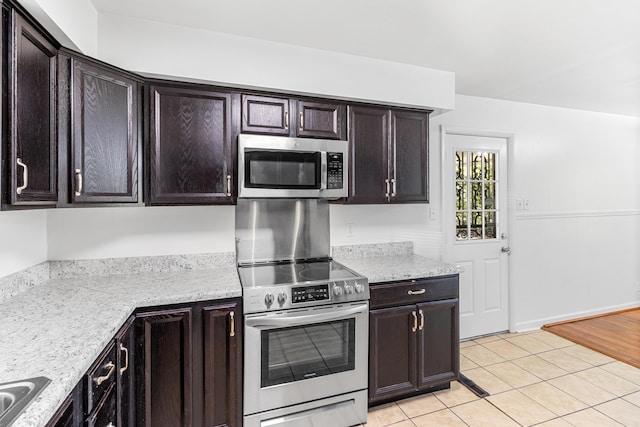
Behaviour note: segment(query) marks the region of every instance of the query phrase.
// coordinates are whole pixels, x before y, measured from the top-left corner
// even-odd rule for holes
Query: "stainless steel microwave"
[[[238,182],[240,198],[312,198],[335,199],[348,196],[348,141],[283,137],[241,134],[238,138]]]

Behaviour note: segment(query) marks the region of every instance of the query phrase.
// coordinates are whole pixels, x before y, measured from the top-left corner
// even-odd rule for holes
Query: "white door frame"
[[[449,212],[445,204],[445,191],[451,191],[446,188],[445,172],[446,135],[476,136],[480,137],[501,138],[507,140],[507,177],[509,185],[507,197],[508,209],[507,222],[509,230],[509,244],[512,250],[514,247],[514,232],[515,212],[514,181],[513,154],[515,137],[513,133],[497,131],[441,125],[440,130],[441,178],[441,190],[440,201],[442,214],[441,217],[443,232],[444,244],[444,258],[448,260],[447,246],[447,242],[450,237],[451,231],[446,228],[444,215]],[[514,287],[512,282],[513,274],[511,259],[511,254],[506,261],[509,263],[508,282],[508,312],[509,330],[513,333],[516,329],[514,312],[515,310],[515,302]]]

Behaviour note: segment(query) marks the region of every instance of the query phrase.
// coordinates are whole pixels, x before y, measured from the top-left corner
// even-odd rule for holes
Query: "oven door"
[[[367,389],[368,367],[368,302],[333,305],[305,309],[246,315],[245,322],[244,414],[247,415],[355,391]]]

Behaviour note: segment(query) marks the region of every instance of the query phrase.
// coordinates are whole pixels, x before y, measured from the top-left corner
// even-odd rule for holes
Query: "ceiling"
[[[632,0],[276,0],[92,0],[99,13],[111,13],[308,47],[381,59],[456,72],[456,93],[640,117],[640,1]]]

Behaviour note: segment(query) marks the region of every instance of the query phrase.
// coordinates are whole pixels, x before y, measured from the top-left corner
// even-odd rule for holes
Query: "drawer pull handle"
[[[386,188],[385,197],[389,198],[390,196],[390,184],[389,179],[385,179]]]
[[[288,130],[289,128],[289,113],[287,112],[285,112],[285,130]]]
[[[227,183],[227,190],[226,195],[229,197],[231,197],[232,194],[231,189],[231,179],[232,179],[231,175],[227,175],[226,177]]]
[[[232,310],[229,314],[230,318],[230,337],[234,337],[235,335],[235,316],[233,311]]]
[[[23,168],[23,185],[16,188],[16,194],[20,195],[27,187],[28,185],[28,172],[27,165],[23,162],[22,162],[21,158],[17,158],[16,161],[17,165]]]
[[[120,369],[120,375],[122,375],[128,369],[129,361],[129,353],[127,348],[126,347],[125,348],[121,342],[120,345],[120,351],[125,353],[125,366],[121,368]]]
[[[424,329],[424,314],[423,310],[419,310],[420,318],[420,324],[418,329],[421,331]]]
[[[426,289],[422,289],[418,290],[410,290],[408,291],[408,295],[421,295],[425,293],[426,291]]]
[[[412,332],[416,332],[418,327],[418,321],[417,316],[415,311],[412,311],[413,321],[413,323]]]
[[[300,131],[304,130],[304,115],[302,111],[299,114],[299,129]]]
[[[115,371],[115,364],[112,362],[108,362],[107,364],[102,367],[104,368],[108,368],[109,370],[105,376],[99,376],[101,377],[94,378],[94,381],[97,386],[100,386],[103,382],[107,380],[112,376]]]
[[[391,181],[392,185],[392,189],[391,196],[394,197],[396,196],[396,182],[395,178],[392,178]]]

